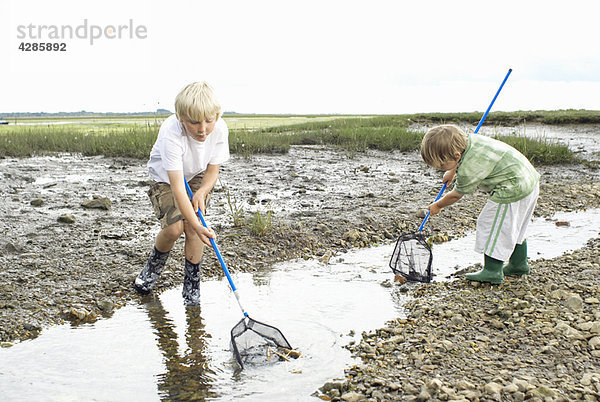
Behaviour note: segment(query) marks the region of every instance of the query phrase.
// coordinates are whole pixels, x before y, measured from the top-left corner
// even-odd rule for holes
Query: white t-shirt
[[[208,164],[216,165],[224,163],[229,159],[228,128],[224,120],[219,117],[212,132],[206,138],[204,142],[197,141],[184,133],[184,127],[174,114],[167,118],[161,125],[157,139],[153,146],[147,166],[151,177],[154,181],[170,183],[168,177],[167,171],[183,171],[185,178],[189,180],[198,174],[206,170]]]

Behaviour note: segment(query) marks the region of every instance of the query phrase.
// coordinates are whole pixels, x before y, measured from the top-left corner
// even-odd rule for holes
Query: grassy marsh
[[[135,125],[100,127],[91,128],[85,125],[51,125],[5,126],[0,129],[0,156],[26,157],[35,155],[59,152],[78,153],[85,155],[124,156],[138,158],[147,158],[150,150],[158,132],[158,126],[150,125]]]
[[[410,151],[418,150],[423,133],[408,130],[411,123],[456,123],[477,124],[482,115],[478,112],[468,113],[439,113],[385,116],[285,116],[227,115],[223,116],[230,128],[230,152],[245,155],[260,153],[287,153],[291,145],[326,145],[338,147],[350,152],[360,152],[368,149]],[[148,157],[164,115],[151,119],[120,117],[85,119],[76,122],[66,118],[67,124],[57,124],[56,119],[36,120],[37,125],[14,125],[0,126],[0,156],[24,157],[40,154],[60,152],[77,153],[88,155],[122,156],[144,159]],[[530,123],[557,124],[600,124],[600,111],[567,110],[563,111],[505,112],[491,112],[485,125],[520,125]],[[552,140],[526,138],[522,136],[500,136],[499,139],[512,145],[537,164],[573,163],[578,161],[574,153],[567,147]]]
[[[600,124],[600,111],[567,109],[569,110],[541,111],[492,112],[487,116],[485,125],[496,125],[513,126],[531,123],[554,125],[579,124]],[[471,113],[426,113],[414,114],[407,117],[416,122],[428,122],[444,124],[457,123],[469,123],[476,126],[484,112],[473,112]]]

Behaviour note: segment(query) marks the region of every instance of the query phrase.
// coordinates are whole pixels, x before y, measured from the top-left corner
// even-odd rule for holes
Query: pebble
[[[112,203],[110,199],[106,197],[95,197],[95,198],[88,200],[84,200],[81,204],[82,207],[90,209],[94,209],[109,210],[111,207]]]
[[[62,214],[57,218],[57,222],[71,224],[76,222],[76,219],[74,215],[70,214]]]

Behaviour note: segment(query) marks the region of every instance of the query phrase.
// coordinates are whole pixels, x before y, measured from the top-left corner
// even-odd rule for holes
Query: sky
[[[485,110],[510,67],[514,70],[493,107],[497,111],[575,109],[600,110],[600,50],[597,23],[600,7],[598,0],[547,1],[385,0],[356,1],[300,0],[210,0],[126,0],[3,0],[0,28],[0,112],[135,112],[162,109],[174,110],[174,97],[187,83],[206,80],[213,86],[225,112],[272,114],[392,114],[427,112],[468,112]],[[25,51],[38,43],[50,43],[65,50]]]

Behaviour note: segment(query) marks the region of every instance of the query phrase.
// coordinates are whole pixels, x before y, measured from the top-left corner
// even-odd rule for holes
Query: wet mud
[[[12,342],[36,337],[46,326],[67,322],[76,325],[110,315],[128,302],[140,299],[130,284],[146,261],[159,228],[146,194],[149,184],[144,161],[133,159],[53,155],[21,159],[0,159],[0,229],[3,235],[0,241],[0,342]],[[206,219],[218,234],[217,241],[231,272],[254,272],[268,269],[276,262],[299,258],[315,258],[325,262],[334,255],[350,248],[390,243],[400,234],[415,231],[424,216],[423,210],[441,188],[441,174],[425,166],[416,152],[409,153],[373,151],[353,153],[327,147],[296,146],[285,155],[234,156],[222,169]],[[541,195],[536,212],[537,216],[548,216],[556,212],[598,207],[600,203],[600,171],[580,164],[538,168],[542,174]],[[457,237],[474,228],[477,213],[485,200],[483,193],[465,198],[428,222],[426,231],[440,241]],[[183,274],[183,243],[181,239],[175,246],[155,292],[181,284]],[[263,215],[272,210],[272,224],[264,235],[253,234],[250,220],[257,211]],[[207,250],[203,273],[205,278],[223,275],[212,250]],[[235,227],[232,211],[243,211],[244,224]]]

